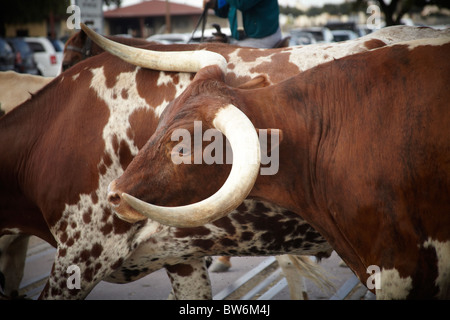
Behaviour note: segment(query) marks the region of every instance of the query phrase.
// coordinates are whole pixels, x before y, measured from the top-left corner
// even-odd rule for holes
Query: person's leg
[[[278,30],[273,34],[263,38],[247,38],[243,40],[239,41],[237,41],[234,43],[240,46],[250,47],[261,48],[272,48],[282,39],[282,35],[281,30],[279,27]]]

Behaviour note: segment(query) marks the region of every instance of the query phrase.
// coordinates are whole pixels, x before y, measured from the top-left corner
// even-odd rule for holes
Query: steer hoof
[[[212,272],[216,272],[218,273],[223,272],[227,272],[231,267],[231,263],[228,261],[224,261],[219,258],[214,261],[209,268],[209,271]]]

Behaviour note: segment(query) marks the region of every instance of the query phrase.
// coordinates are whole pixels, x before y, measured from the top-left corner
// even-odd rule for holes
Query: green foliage
[[[280,9],[280,13],[283,14],[287,15],[291,15],[295,17],[300,16],[298,15],[303,15],[304,13],[303,11],[294,7],[286,6],[280,6],[279,9]]]
[[[118,7],[122,6],[121,5],[122,0],[104,0],[104,4],[108,6],[115,5]]]

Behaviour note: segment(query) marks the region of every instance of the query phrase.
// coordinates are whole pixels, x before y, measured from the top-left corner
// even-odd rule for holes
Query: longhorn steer
[[[131,225],[119,220],[112,215],[106,199],[106,186],[111,180],[120,175],[154,130],[159,115],[170,100],[192,81],[191,74],[156,72],[135,67],[104,54],[81,63],[62,74],[34,97],[0,120],[0,133],[5,151],[1,155],[0,186],[2,191],[0,217],[0,232],[35,234],[49,242],[58,248],[50,278],[41,296],[45,298],[83,298],[97,282],[117,271],[117,279],[130,277],[119,269],[121,265],[126,266],[128,259],[140,259],[151,264],[154,241],[159,241],[158,234],[168,232],[166,228],[146,221],[136,225]],[[229,73],[227,81],[234,86],[250,79],[254,73],[266,73],[270,82],[278,81],[301,70],[296,64],[304,63],[303,52],[297,55],[295,51],[244,49],[220,45],[205,45],[194,48],[215,50],[229,57],[229,68],[236,72]],[[324,60],[358,51],[364,51],[376,44],[382,45],[381,41],[369,41],[365,39],[343,45],[331,46],[320,51]],[[175,248],[172,256],[167,252],[167,263],[161,263],[177,276],[177,267],[185,269],[190,260]],[[81,290],[69,290],[66,285],[68,266],[77,264],[81,269]],[[133,270],[133,277],[138,277],[136,269],[146,273],[146,269],[129,267],[122,270]],[[308,57],[315,57],[311,64],[323,62],[311,53]],[[198,293],[190,298],[204,297],[203,293]],[[168,47],[159,46],[154,48],[168,51]],[[176,49],[185,50],[193,46]],[[179,264],[180,255],[184,262]],[[197,259],[193,265],[201,263]]]
[[[23,276],[23,272],[28,244],[29,237],[25,235],[6,235],[0,238],[0,286],[6,296],[14,297],[18,295],[19,285]],[[7,71],[5,72],[0,72],[0,111],[10,112],[13,108],[27,100],[35,93],[51,81],[54,78],[17,73],[13,71]]]
[[[1,158],[0,185],[2,191],[0,217],[0,229],[2,234],[35,234],[58,248],[54,266],[41,298],[84,298],[97,282],[107,277],[117,270],[116,280],[135,278],[153,269],[152,264],[168,268],[169,273],[174,272],[173,281],[186,274],[186,267],[190,261],[184,252],[175,247],[171,253],[165,252],[164,260],[157,258],[158,264],[150,258],[153,253],[158,254],[153,241],[167,239],[157,237],[168,233],[167,227],[145,222],[139,225],[133,225],[119,220],[111,212],[106,198],[108,182],[120,175],[133,156],[149,137],[156,126],[159,116],[166,104],[192,80],[192,74],[156,72],[135,67],[105,53],[80,63],[58,77],[31,99],[16,108],[0,120],[0,130],[4,151]],[[81,268],[81,289],[68,289],[67,284],[67,270],[72,264]],[[140,259],[150,265],[140,268],[127,268],[126,260],[136,249],[143,249],[132,260]],[[181,288],[175,288],[176,297],[204,298],[211,297],[209,286],[202,286],[207,292],[199,291],[189,294],[176,294]],[[237,253],[266,252],[270,255],[285,251],[268,250],[255,245],[251,251],[236,248]],[[215,227],[209,236],[219,241],[228,234],[224,225],[224,233],[219,232],[222,227]],[[210,45],[206,46],[230,54],[238,49],[227,46]],[[196,269],[203,261],[195,255],[191,268]],[[309,238],[305,252],[312,253],[310,245],[313,239]],[[245,82],[241,77],[234,77],[232,83]],[[303,228],[301,237],[307,236],[307,228]],[[323,239],[314,239],[318,244],[323,246]],[[237,65],[240,61],[230,59],[230,63]],[[190,238],[184,236],[183,242],[188,243]],[[297,241],[294,246],[301,247],[301,241]],[[207,284],[208,280],[206,276],[201,281]],[[177,271],[178,267],[185,269],[182,273]],[[231,245],[223,251],[233,250]],[[123,264],[126,271],[119,271]],[[177,267],[181,258],[183,265]],[[266,58],[266,52],[260,52]],[[131,278],[129,270],[133,270]],[[145,257],[140,256],[145,251]]]
[[[450,166],[450,90],[450,37],[424,39],[401,43],[346,57],[315,67],[283,82],[269,87],[245,91],[231,87],[223,82],[224,72],[216,66],[209,66],[200,70],[189,87],[164,110],[155,133],[119,178],[111,183],[109,197],[118,215],[124,219],[135,221],[148,217],[175,226],[195,226],[227,214],[232,206],[211,211],[202,206],[214,197],[239,203],[257,178],[248,172],[257,172],[253,163],[247,163],[238,157],[244,153],[256,160],[259,152],[252,122],[256,128],[280,128],[283,136],[279,151],[279,172],[271,176],[259,175],[249,196],[275,203],[299,214],[320,232],[364,283],[369,279],[368,269],[378,268],[380,280],[370,287],[382,299],[417,298],[450,298]],[[235,160],[230,173],[224,166],[199,164],[174,164],[171,156],[178,150],[170,135],[181,129],[192,131],[195,120],[202,120],[203,130],[217,128],[230,140]],[[183,151],[185,157],[193,156],[203,146],[196,145]],[[246,186],[236,178],[236,171],[244,168]],[[204,213],[200,216],[190,216],[190,208]],[[235,139],[236,129],[248,134]],[[211,196],[211,190],[218,190],[224,182],[224,187]],[[245,148],[252,148],[254,155]]]

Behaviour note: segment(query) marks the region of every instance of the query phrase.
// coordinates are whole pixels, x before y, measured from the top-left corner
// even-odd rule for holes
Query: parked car
[[[190,33],[179,33],[161,34],[157,34],[150,36],[145,40],[150,41],[158,42],[163,44],[186,43],[190,42],[191,43],[199,43],[201,39],[201,30],[196,30],[194,34]],[[214,28],[209,29],[205,29],[203,35],[204,39],[213,38],[215,33],[218,31]],[[227,36],[231,34],[230,28],[221,28],[221,32]]]
[[[56,39],[50,39],[49,37],[49,39],[53,46],[56,52],[56,53],[58,60],[62,62],[63,58],[64,47],[64,43],[60,40]]]
[[[303,31],[299,31],[291,30],[290,34],[291,38],[289,44],[291,46],[302,45],[306,45],[313,44],[317,42],[313,35],[311,33]]]
[[[313,35],[317,43],[328,43],[333,42],[333,36],[331,32],[328,28],[324,27],[311,27],[309,28],[293,29],[292,28],[291,33],[300,32],[307,32]]]
[[[332,30],[331,32],[333,35],[334,41],[337,42],[351,40],[358,38],[358,35],[354,32],[350,30]]]
[[[38,72],[37,66],[34,60],[33,52],[27,42],[22,38],[7,38],[7,42],[9,43],[13,50],[15,55],[15,66],[14,70],[19,73],[26,73],[30,74],[37,75],[39,71]]]
[[[163,44],[172,44],[183,43],[187,43],[190,38],[190,34],[180,33],[172,33],[168,34],[156,34],[151,36],[147,38],[147,41],[152,41],[157,42]]]
[[[13,50],[6,40],[7,39],[1,38],[0,39],[0,71],[3,71],[14,70],[14,60],[15,58]]]
[[[25,40],[30,46],[34,53],[34,59],[37,64],[38,69],[40,75],[48,77],[56,77],[60,73],[61,69],[62,60],[60,58],[59,61],[55,50],[51,42],[47,38],[43,37],[26,37]]]

